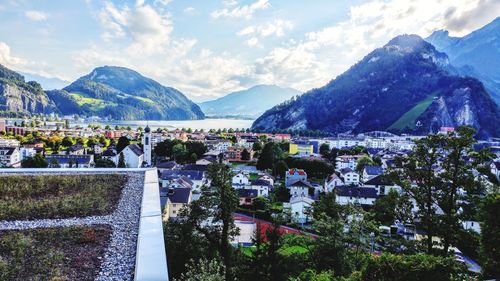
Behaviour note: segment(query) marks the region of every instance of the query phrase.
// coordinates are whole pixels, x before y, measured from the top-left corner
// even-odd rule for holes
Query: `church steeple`
[[[150,167],[152,164],[152,153],[151,134],[151,130],[149,126],[150,125],[147,125],[144,130],[143,140],[142,141],[144,153],[144,160]]]

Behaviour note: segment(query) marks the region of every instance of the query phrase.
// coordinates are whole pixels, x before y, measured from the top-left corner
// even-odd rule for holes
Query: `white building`
[[[306,197],[292,197],[289,203],[283,207],[289,209],[290,211],[292,222],[301,223],[306,223],[312,221],[312,205],[315,201],[313,199]]]
[[[239,173],[234,176],[233,176],[232,180],[232,184],[233,186],[238,185],[249,185],[250,181],[249,182],[249,177],[244,173],[243,172],[239,172]]]
[[[21,161],[29,157],[34,157],[36,154],[36,150],[32,147],[24,147],[24,146],[20,148],[20,153]]]
[[[324,189],[325,192],[333,192],[333,191],[335,187],[344,185],[344,183],[341,178],[334,173],[331,175],[325,180]]]
[[[362,156],[360,155],[341,155],[343,156],[338,156],[336,159],[336,164],[335,169],[338,173],[339,172],[343,169],[348,168],[355,170],[357,165],[357,160]]]
[[[349,168],[345,168],[340,171],[341,172],[341,176],[346,186],[347,185],[358,185],[360,181],[360,175],[356,172],[352,170],[354,169]]]
[[[121,151],[116,158],[117,164],[116,162],[117,166],[120,158],[120,155],[123,155],[125,163],[127,168],[140,168],[142,165],[144,161],[144,153],[142,149],[136,144],[130,144]]]
[[[309,194],[309,188],[313,188],[312,187],[309,183],[305,181],[300,180],[296,182],[295,182],[287,187],[290,191],[291,196],[294,197],[307,197]]]
[[[21,163],[21,155],[19,149],[16,147],[0,147],[0,166],[5,167],[20,167]]]
[[[373,188],[344,186],[340,186],[335,188],[336,193],[336,197],[335,199],[338,204],[343,205],[353,204],[358,205],[370,205],[370,206],[374,204],[378,197],[377,190]]]

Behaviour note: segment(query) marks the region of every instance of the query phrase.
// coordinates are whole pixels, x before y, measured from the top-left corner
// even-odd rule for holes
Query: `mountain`
[[[268,130],[278,129],[321,130],[333,133],[356,133],[380,130],[387,130],[398,133],[404,132],[422,134],[436,131],[443,126],[469,125],[476,128],[480,137],[500,136],[500,110],[479,80],[469,77],[461,77],[449,73],[447,69],[451,68],[447,55],[438,51],[431,45],[416,35],[403,35],[394,38],[384,46],[373,51],[344,73],[321,88],[312,90],[295,99],[283,103],[267,111],[253,123],[253,128]]]
[[[215,100],[199,103],[202,110],[206,115],[219,116],[235,116],[256,118],[265,111],[282,102],[300,94],[300,92],[294,89],[288,88],[284,88],[274,85],[258,85],[248,89],[231,93]]]
[[[57,111],[57,109],[42,88],[41,85],[34,81],[26,82],[24,76],[7,68],[0,64],[0,111],[3,116],[13,116],[28,115],[34,113],[51,113]]]
[[[435,31],[425,40],[433,45],[437,50],[446,53],[450,59],[450,63],[457,68],[459,74],[463,76],[470,76],[478,79],[484,84],[486,88],[492,95],[495,101],[500,105],[500,63],[498,63],[500,56],[500,16],[493,21],[485,26],[463,37],[450,37],[448,31],[444,30]]]
[[[70,82],[53,77],[48,77],[32,73],[23,72],[19,72],[20,74],[24,76],[27,81],[35,81],[39,83],[42,87],[45,90],[49,90],[60,89],[70,84]]]
[[[137,120],[141,119],[160,120],[180,120],[203,119],[204,115],[198,106],[187,98],[179,91],[170,87],[166,87],[151,79],[143,76],[136,71],[122,67],[111,66],[97,67],[90,73],[80,78],[61,90],[47,91],[48,95],[56,104],[62,114],[74,114],[93,115],[120,120]]]

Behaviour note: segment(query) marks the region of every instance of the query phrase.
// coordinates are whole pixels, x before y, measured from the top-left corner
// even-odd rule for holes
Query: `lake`
[[[250,128],[254,120],[230,119],[204,119],[202,120],[179,120],[157,121],[138,120],[130,121],[114,121],[99,123],[99,122],[91,124],[99,124],[103,126],[108,125],[113,127],[117,125],[120,126],[129,126],[133,128],[139,127],[139,126],[144,128],[147,125],[154,130],[158,128],[179,129],[185,128],[198,129],[205,129],[203,130],[231,128],[235,129],[237,128],[242,129]],[[88,126],[88,124],[78,124],[72,123],[71,126],[78,125],[84,127]]]

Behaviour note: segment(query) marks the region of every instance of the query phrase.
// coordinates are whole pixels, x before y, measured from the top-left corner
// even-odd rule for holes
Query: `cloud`
[[[269,8],[270,6],[269,0],[257,0],[257,1],[249,5],[238,6],[233,8],[228,7],[220,10],[216,10],[211,13],[211,17],[216,19],[221,17],[230,18],[239,18],[250,19],[257,10],[261,10]],[[225,1],[225,6],[232,6],[236,5],[235,1]]]
[[[292,22],[285,20],[277,19],[265,25],[257,26],[249,26],[243,29],[237,33],[238,36],[251,35],[255,35],[263,37],[273,36],[280,37],[284,36],[286,31],[291,30],[293,26]]]
[[[196,12],[195,8],[190,6],[190,7],[185,8],[183,11],[185,14],[190,15],[194,14],[195,10]]]
[[[125,6],[120,9],[110,2],[106,2],[99,15],[99,17],[105,31],[102,35],[103,39],[107,41],[118,38],[129,38],[132,42],[128,48],[129,53],[139,52],[143,54],[158,53],[162,51],[169,40],[173,27],[169,14],[160,14],[151,6],[141,1],[137,1],[136,5],[132,8]]]
[[[351,6],[348,19],[305,34],[303,40],[291,40],[287,47],[275,47],[255,63],[255,79],[269,83],[282,84],[304,90],[322,86],[339,74],[345,71],[375,48],[382,46],[395,36],[402,34],[416,34],[425,37],[437,29],[448,28],[454,35],[464,35],[491,21],[500,14],[500,2],[493,0],[443,0],[439,1],[429,0],[416,1],[408,0],[374,0],[358,5]],[[240,30],[239,35],[251,36],[257,33],[255,26]]]
[[[444,27],[456,35],[464,35],[477,28],[485,25],[495,18],[500,15],[500,1],[496,0],[480,0],[476,1],[472,1],[467,5],[456,7],[452,7],[447,10],[444,16]]]
[[[47,13],[46,13],[42,11],[30,10],[25,12],[25,16],[29,19],[33,21],[43,21],[47,19],[48,17]]]
[[[0,64],[1,64],[9,68],[16,68],[16,69],[24,66],[27,64],[26,60],[22,59],[23,58],[13,56],[11,53],[10,47],[5,43],[4,42],[0,42]]]

